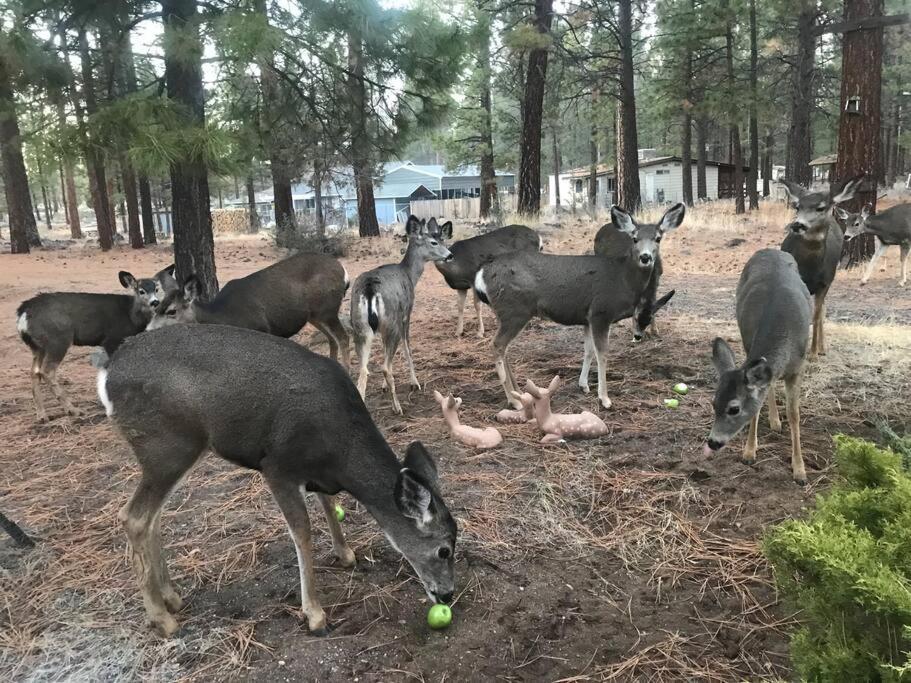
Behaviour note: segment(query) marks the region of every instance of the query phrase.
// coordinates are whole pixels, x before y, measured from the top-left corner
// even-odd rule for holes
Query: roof
[[[672,162],[682,163],[682,157],[676,156],[663,156],[645,160],[640,160],[638,166],[640,169]],[[563,171],[560,175],[567,175],[573,178],[584,178],[589,177],[591,170],[589,166]],[[596,171],[596,175],[602,175],[613,176],[614,172],[613,165],[609,166],[606,164],[599,164]],[[733,164],[729,164],[725,162],[713,161],[706,161],[706,165],[719,167],[734,168]],[[748,166],[744,166],[744,171],[748,171]],[[694,158],[691,163],[697,163]]]
[[[478,166],[474,165],[466,165],[457,167],[449,170],[445,165],[437,164],[416,164],[410,161],[403,161],[401,162],[387,162],[384,166],[384,174],[388,174],[399,169],[404,168],[436,178],[467,177],[480,177],[480,171]],[[497,176],[514,176],[514,173],[503,171],[495,171]]]
[[[809,166],[832,165],[837,162],[837,154],[828,154],[819,157],[809,162]]]

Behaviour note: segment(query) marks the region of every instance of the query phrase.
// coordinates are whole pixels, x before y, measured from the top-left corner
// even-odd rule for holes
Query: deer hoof
[[[775,432],[781,432],[782,428],[782,424],[780,420],[772,422],[770,422],[770,429]]]
[[[172,590],[167,594],[162,596],[168,611],[173,614],[177,613],[183,608],[183,601],[177,593]]]
[[[312,636],[324,637],[329,635],[330,629],[324,612],[320,609],[318,614],[315,614],[311,617],[307,617],[309,630]]]
[[[864,286],[866,285],[868,281],[866,279],[862,279],[860,282],[860,286]]]
[[[175,634],[179,629],[179,625],[176,619],[169,613],[168,613],[151,618],[151,624],[164,638],[169,638]]]
[[[610,399],[606,397],[602,399],[601,400],[601,404],[604,409],[609,409],[612,407],[612,403]]]
[[[579,387],[582,392],[586,394],[590,393],[590,386],[587,384],[579,383]]]
[[[84,415],[84,413],[82,410],[72,407],[67,409],[67,415],[74,417],[80,417]]]
[[[345,568],[350,568],[356,566],[356,558],[355,554],[351,549],[347,547],[336,552],[336,555],[340,565]]]

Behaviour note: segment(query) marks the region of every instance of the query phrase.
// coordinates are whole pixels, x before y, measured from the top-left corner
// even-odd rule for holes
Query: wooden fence
[[[418,218],[427,219],[434,217],[447,219],[480,220],[480,197],[464,197],[462,198],[435,200],[422,200],[410,201],[410,212]],[[501,194],[499,198],[501,213],[515,213],[517,194]]]

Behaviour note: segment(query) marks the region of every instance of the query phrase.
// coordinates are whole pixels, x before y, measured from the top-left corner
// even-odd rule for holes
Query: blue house
[[[375,180],[374,190],[377,219],[380,224],[402,223],[407,219],[412,201],[431,199],[449,199],[463,197],[479,197],[481,188],[480,173],[476,166],[468,166],[456,171],[449,171],[442,165],[419,165],[409,161],[384,163],[381,176]],[[322,188],[322,200],[324,208],[343,208],[349,219],[357,216],[357,203],[353,174],[349,168],[333,170]],[[297,182],[291,188],[296,213],[307,214],[315,210],[315,200],[313,188],[305,182]],[[271,190],[257,193],[256,199],[261,218],[267,223],[274,220],[273,196]],[[497,184],[499,192],[515,192],[515,174],[497,172]],[[236,205],[246,205],[245,201],[239,198],[227,202]]]

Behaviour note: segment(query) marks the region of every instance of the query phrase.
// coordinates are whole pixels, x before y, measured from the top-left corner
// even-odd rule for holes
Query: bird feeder
[[[855,96],[848,97],[845,107],[845,112],[849,114],[860,115],[861,113],[861,100],[860,96],[855,95]]]

